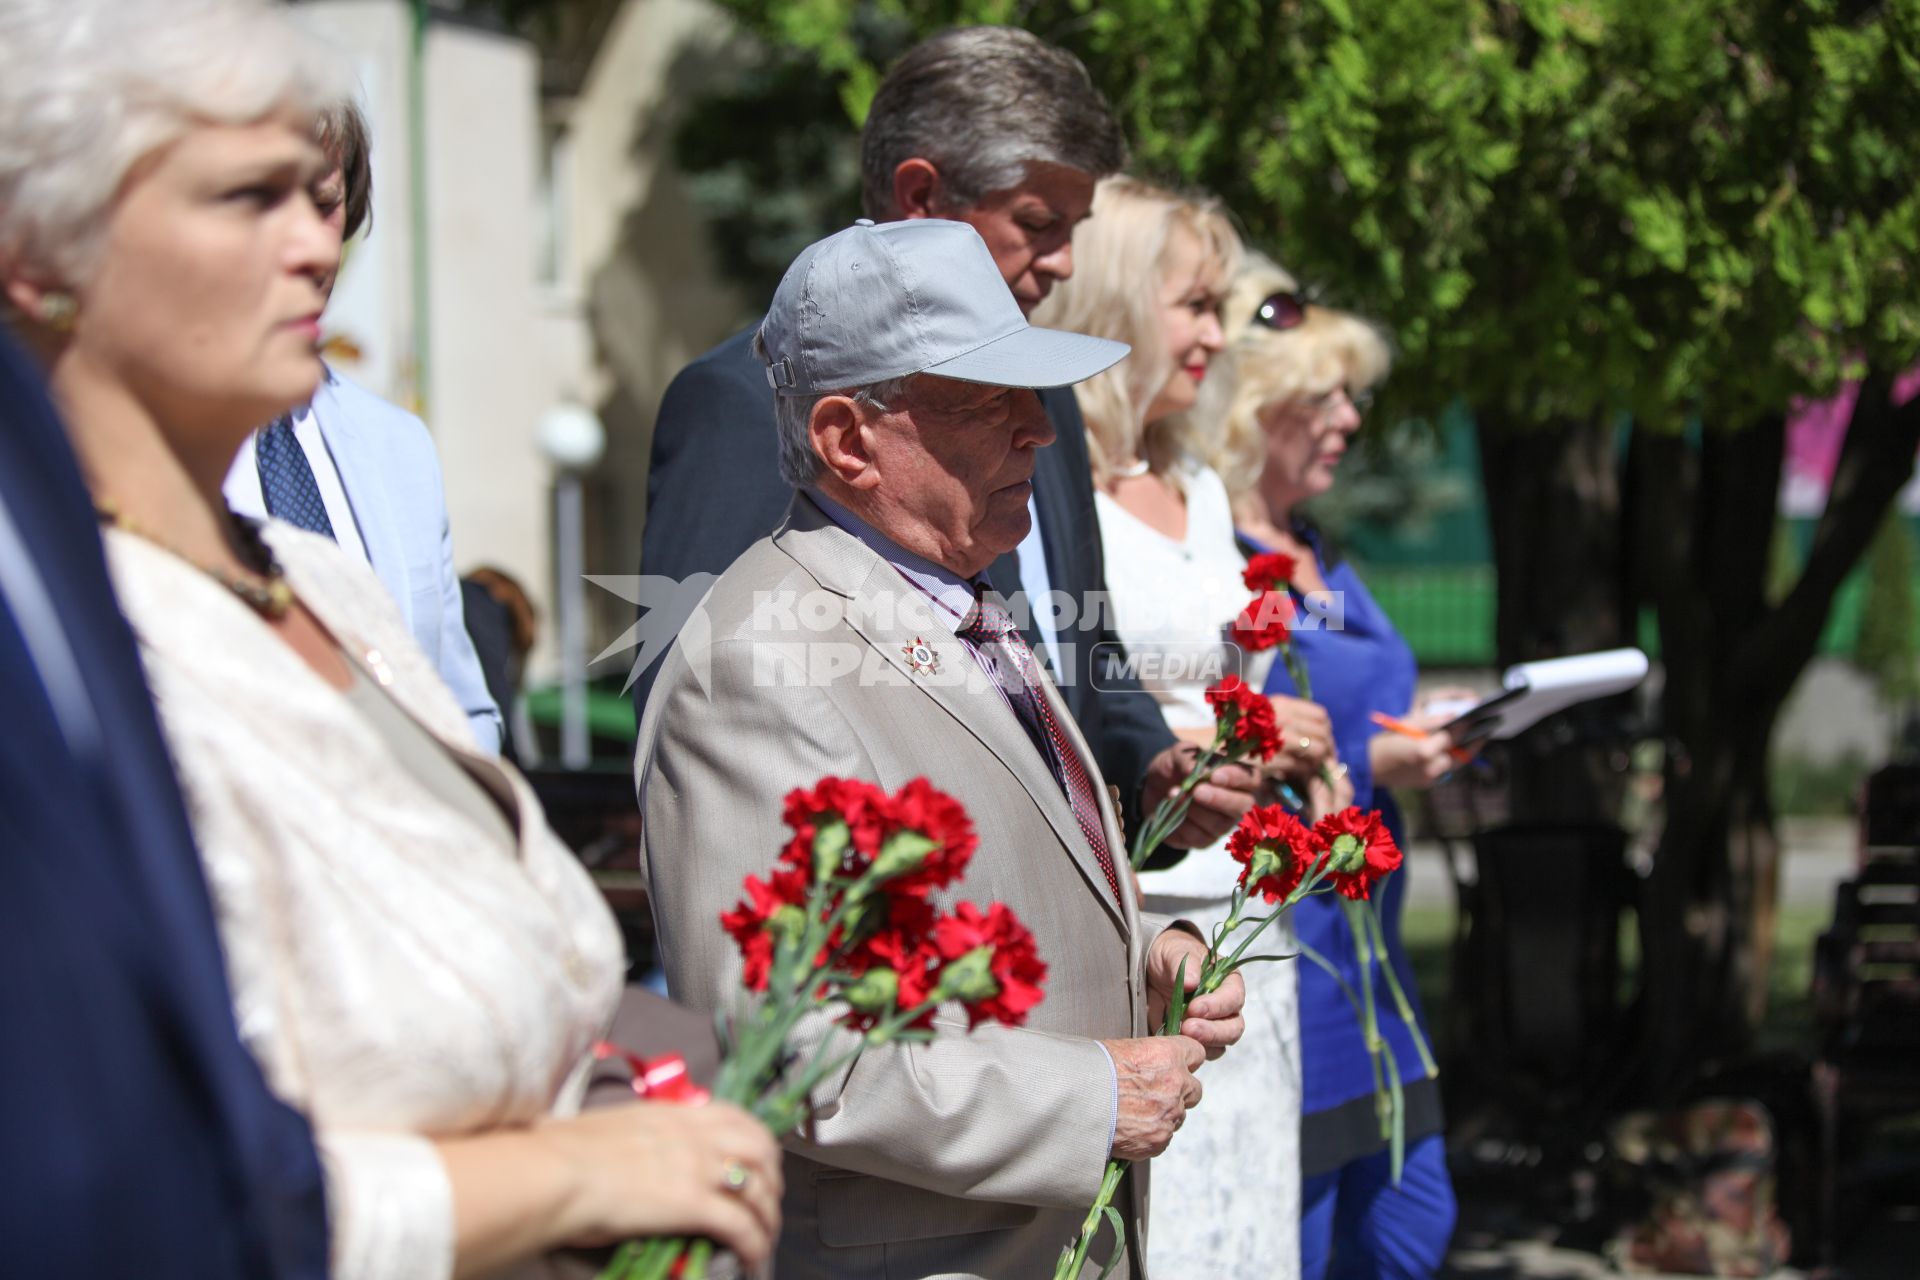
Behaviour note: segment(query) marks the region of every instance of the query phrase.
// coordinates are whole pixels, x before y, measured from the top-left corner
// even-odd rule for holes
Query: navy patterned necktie
[[[258,433],[256,440],[256,457],[265,505],[270,516],[333,539],[335,535],[309,461],[295,434],[290,417],[283,417]]]

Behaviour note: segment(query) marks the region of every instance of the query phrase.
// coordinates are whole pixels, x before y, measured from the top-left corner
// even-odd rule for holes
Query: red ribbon
[[[710,1093],[693,1081],[684,1057],[676,1052],[646,1059],[606,1040],[599,1040],[591,1047],[596,1060],[619,1059],[625,1062],[632,1073],[631,1086],[638,1097],[650,1101],[684,1105],[696,1105],[709,1101]]]

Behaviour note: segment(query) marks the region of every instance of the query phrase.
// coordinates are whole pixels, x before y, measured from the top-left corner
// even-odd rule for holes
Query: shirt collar
[[[934,615],[956,632],[976,603],[977,587],[948,569],[901,547],[889,537],[815,488],[807,488],[806,493],[834,523],[853,536],[888,563],[935,604]]]

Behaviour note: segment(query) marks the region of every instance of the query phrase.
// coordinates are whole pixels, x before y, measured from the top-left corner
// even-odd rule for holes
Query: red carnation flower
[[[932,997],[943,960],[933,943],[934,909],[921,898],[904,895],[886,899],[887,921],[850,950],[840,964],[855,979],[840,992],[850,1007],[841,1021],[854,1030],[865,1031],[893,1011],[911,1009]],[[930,1007],[910,1025],[915,1028],[930,1027],[934,1010]]]
[[[886,879],[886,893],[922,896],[959,879],[977,846],[977,835],[963,806],[921,778],[912,780],[891,797],[877,785],[862,780],[827,777],[810,789],[797,789],[787,795],[782,818],[795,833],[780,855],[783,863],[807,870],[809,875],[854,879],[880,862]]]
[[[1350,899],[1365,900],[1370,896],[1370,885],[1400,867],[1402,855],[1377,811],[1363,811],[1351,807],[1321,819],[1314,827],[1314,835],[1325,845],[1329,879],[1339,893]]]
[[[970,1029],[990,1020],[1013,1026],[1022,1025],[1028,1012],[1042,1000],[1047,967],[1039,955],[1032,933],[1005,904],[994,903],[985,911],[970,903],[962,903],[934,924],[933,942],[940,956],[947,962],[940,975],[939,989],[943,995],[959,1000],[967,1007]]]
[[[1206,700],[1226,733],[1225,746],[1230,751],[1253,756],[1263,761],[1271,759],[1281,747],[1280,736],[1271,701],[1245,684],[1238,676],[1228,676],[1207,691]]]
[[[743,983],[751,992],[765,991],[777,945],[781,937],[796,936],[805,925],[805,907],[809,885],[807,872],[795,866],[776,866],[767,883],[748,875],[743,883],[749,897],[719,917],[723,926],[741,950],[744,968]]]
[[[924,898],[930,891],[958,882],[979,844],[974,824],[961,803],[931,785],[924,777],[911,780],[887,800],[885,812],[891,828],[882,842],[884,865],[892,856],[906,862],[918,856],[918,863],[888,878],[883,886],[889,895],[911,895]],[[902,832],[925,838],[895,842]]]
[[[1295,570],[1295,560],[1284,553],[1274,552],[1256,554],[1250,558],[1243,573],[1243,580],[1247,589],[1257,593],[1264,593],[1286,587],[1290,582]]]
[[[1282,901],[1296,890],[1326,851],[1320,836],[1281,805],[1254,807],[1240,821],[1228,839],[1229,856],[1243,865],[1241,881],[1250,891],[1260,893],[1269,904]]]
[[[1290,624],[1295,612],[1291,598],[1285,591],[1267,590],[1247,605],[1234,621],[1231,631],[1231,639],[1242,648],[1257,652],[1287,644],[1290,638]]]
[[[785,797],[782,819],[795,833],[781,854],[782,860],[816,875],[816,847],[822,831],[832,831],[838,823],[845,826],[844,847],[839,849],[834,874],[856,875],[872,861],[889,829],[887,817],[888,797],[882,788],[860,779],[823,778],[811,789],[797,788]]]

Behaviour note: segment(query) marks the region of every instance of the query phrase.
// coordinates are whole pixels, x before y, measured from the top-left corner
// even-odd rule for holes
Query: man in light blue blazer
[[[411,631],[467,713],[479,748],[497,753],[502,737],[502,717],[487,688],[479,659],[465,625],[461,590],[454,564],[440,464],[428,428],[416,417],[330,369],[310,405],[262,429],[241,449],[223,487],[233,511],[260,519],[269,515],[333,538],[346,553],[369,564],[394,598]],[[324,217],[338,225],[344,245],[367,222],[371,196],[370,151],[366,124],[357,107],[348,101],[324,116],[319,141],[335,165],[312,193]]]

